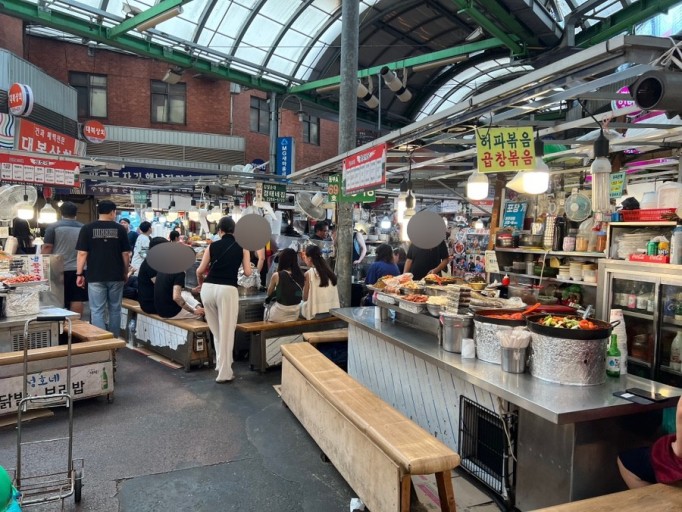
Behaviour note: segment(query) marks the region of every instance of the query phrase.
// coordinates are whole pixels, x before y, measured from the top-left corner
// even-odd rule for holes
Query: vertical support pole
[[[278,120],[277,94],[272,91],[269,95],[269,131],[270,135],[269,154],[269,166],[270,174],[276,174],[276,142],[279,135]]]
[[[359,2],[346,0],[342,4],[341,65],[341,74],[339,113],[339,135],[338,152],[342,154],[355,148],[356,144],[357,83],[359,31]],[[351,299],[351,274],[353,237],[352,222],[352,203],[337,203],[337,228],[336,269],[338,276],[337,284],[341,307],[350,307]]]

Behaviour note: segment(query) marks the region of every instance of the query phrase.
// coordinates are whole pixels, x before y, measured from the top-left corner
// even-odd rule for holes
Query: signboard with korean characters
[[[287,176],[294,172],[295,156],[295,141],[293,137],[278,137],[276,143],[276,175]]]
[[[343,160],[343,191],[347,195],[377,188],[385,184],[385,174],[387,147],[386,144],[381,144],[353,155]]]
[[[13,182],[56,185],[72,188],[80,186],[79,179],[79,172],[80,168],[78,163],[61,160],[53,160],[48,157],[42,158],[19,156],[8,154],[0,154],[0,179],[4,182]]]
[[[16,135],[14,149],[22,151],[60,155],[64,155],[85,156],[86,147],[85,143],[67,135],[43,126],[32,122],[26,119],[20,119],[19,125]]]
[[[609,197],[612,199],[618,199],[623,196],[626,184],[626,172],[618,172],[610,174],[610,193]]]
[[[82,129],[82,134],[85,139],[89,142],[96,144],[103,143],[106,139],[106,129],[104,125],[98,121],[94,120],[88,120],[83,124]]]
[[[533,127],[495,128],[479,128],[476,132],[477,160],[478,171],[482,173],[513,172],[530,169],[535,165],[535,155],[533,131]]]
[[[286,185],[283,184],[267,183],[260,182],[256,184],[256,200],[258,200],[277,204],[286,202],[287,197],[286,194]]]
[[[504,207],[502,227],[504,228],[523,229],[524,220],[527,206],[527,202],[506,202]]]
[[[33,110],[34,104],[34,97],[33,92],[30,86],[23,84],[15,83],[10,86],[8,93],[8,105],[10,113],[15,116],[29,116]]]
[[[374,190],[371,190],[355,194],[347,195],[344,193],[343,178],[341,174],[335,174],[328,177],[328,202],[335,203],[371,203],[376,201],[376,196]]]

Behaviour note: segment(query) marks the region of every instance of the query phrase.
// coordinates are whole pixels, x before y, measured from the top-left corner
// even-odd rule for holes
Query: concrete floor
[[[170,368],[132,350],[119,350],[114,403],[108,405],[103,397],[76,403],[74,417],[74,458],[84,458],[84,482],[82,503],[77,508],[69,498],[65,503],[65,510],[108,512],[121,511],[304,511],[309,512],[348,511],[353,492],[332,466],[322,461],[318,447],[279,399],[272,386],[280,383],[280,373],[277,369],[263,375],[249,371],[247,363],[235,363],[237,378],[232,384],[216,384],[214,371],[207,369],[186,372]],[[61,470],[66,463],[63,443],[37,445],[35,450],[21,452],[28,458],[25,471],[43,473],[53,468]],[[489,498],[461,476],[454,476],[455,495],[459,512],[491,512],[499,510]],[[64,434],[67,423],[64,410],[56,410],[55,417],[33,420],[24,426],[24,440],[47,439]],[[16,430],[8,426],[0,431],[0,464],[9,468],[16,464]],[[428,498],[429,481],[421,481],[417,487],[426,511],[434,507]],[[59,510],[59,505],[52,503],[31,510]]]

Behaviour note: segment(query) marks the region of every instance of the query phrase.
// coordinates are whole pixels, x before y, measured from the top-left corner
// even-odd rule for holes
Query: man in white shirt
[[[143,221],[139,227],[140,234],[137,238],[134,249],[131,265],[134,269],[134,273],[137,273],[148,252],[151,238],[151,223],[147,221]]]

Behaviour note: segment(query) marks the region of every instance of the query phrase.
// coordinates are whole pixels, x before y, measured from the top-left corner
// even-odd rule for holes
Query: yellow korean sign
[[[533,131],[533,127],[517,127],[515,128],[479,128],[476,133],[477,151],[477,162],[479,173],[513,172],[533,168],[535,161],[535,153]]]

